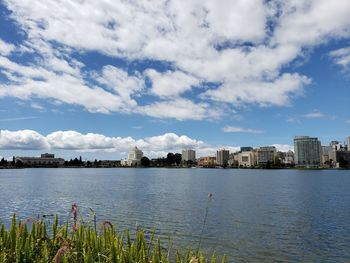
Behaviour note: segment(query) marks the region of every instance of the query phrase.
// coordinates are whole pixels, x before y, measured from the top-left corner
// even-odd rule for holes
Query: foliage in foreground
[[[19,222],[14,214],[11,226],[8,231],[2,223],[0,230],[0,262],[124,262],[122,263],[131,262],[150,263],[183,262],[195,263],[208,262],[216,262],[216,258],[214,254],[210,260],[204,258],[200,253],[189,250],[182,255],[178,252],[171,256],[169,251],[166,250],[161,246],[159,238],[156,242],[153,234],[147,235],[141,230],[137,230],[134,235],[130,235],[127,230],[119,234],[115,232],[114,225],[109,222],[104,222],[101,227],[100,233],[94,228],[90,226],[78,225],[74,224],[72,231],[67,224],[61,227],[59,227],[57,215],[55,221],[52,225],[52,228],[47,226],[44,221],[28,220],[23,222]],[[224,257],[220,261],[222,262],[226,261]]]

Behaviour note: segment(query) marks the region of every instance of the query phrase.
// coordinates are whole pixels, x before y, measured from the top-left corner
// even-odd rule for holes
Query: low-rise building
[[[20,163],[26,166],[38,167],[49,166],[60,166],[64,165],[65,161],[63,158],[55,158],[55,155],[53,154],[45,153],[38,157],[15,157],[15,161],[16,163]]]
[[[244,151],[238,154],[238,166],[243,167],[252,167],[256,165],[257,163],[256,156],[253,151]]]
[[[198,159],[197,158],[197,162],[198,166],[205,167],[215,167],[216,163],[216,157],[208,156],[204,157],[202,157]]]

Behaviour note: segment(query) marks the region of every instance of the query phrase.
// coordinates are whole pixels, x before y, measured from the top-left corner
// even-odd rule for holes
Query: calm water
[[[209,192],[213,193],[213,198],[209,205],[207,223],[204,230],[202,248],[207,252],[227,253],[230,262],[269,262],[273,261],[288,262],[348,262],[350,258],[350,171],[247,170],[205,169],[24,169],[20,170],[0,170],[0,221],[8,224],[12,213],[18,213],[22,218],[32,216],[36,217],[45,214],[59,214],[62,221],[69,220],[69,208],[73,202],[77,202],[84,217],[89,220],[89,207],[97,212],[98,220],[111,220],[120,228],[128,227],[134,230],[138,225],[147,230],[153,229],[167,241],[169,237],[173,247],[189,246],[193,248],[197,247],[207,204],[207,197]]]

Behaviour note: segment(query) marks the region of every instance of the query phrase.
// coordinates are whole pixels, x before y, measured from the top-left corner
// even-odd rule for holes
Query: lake
[[[218,255],[227,254],[229,262],[348,262],[350,258],[350,170],[261,170],[239,169],[175,169],[151,168],[147,169],[127,168],[114,169],[34,169],[0,170],[0,221],[8,225],[12,214],[16,212],[21,218],[32,217],[41,217],[48,214],[58,214],[62,223],[70,219],[69,211],[72,203],[77,202],[83,217],[86,221],[91,219],[90,208],[96,211],[98,221],[109,220],[116,224],[119,230],[126,227],[133,230],[140,227],[146,230],[154,230],[162,239],[164,245],[170,244],[174,248],[192,247],[197,248],[207,210],[206,224],[204,228],[201,249],[208,253],[216,251]],[[213,194],[212,200],[208,202],[208,192]]]

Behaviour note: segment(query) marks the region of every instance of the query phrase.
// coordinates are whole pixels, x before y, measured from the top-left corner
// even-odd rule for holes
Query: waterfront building
[[[186,150],[182,150],[182,161],[186,162],[190,161],[195,162],[196,158],[196,152],[194,150],[188,149]]]
[[[135,146],[128,152],[128,156],[126,160],[122,160],[121,163],[122,166],[137,166],[141,165],[141,160],[143,156],[143,152],[138,148]]]
[[[339,150],[335,151],[335,157],[336,167],[339,168],[350,168],[350,151],[343,149],[341,150]]]
[[[208,157],[202,157],[198,159],[197,158],[197,162],[198,166],[205,167],[215,167],[216,161],[216,157],[210,156],[206,156]]]
[[[238,166],[243,167],[252,167],[256,165],[257,163],[256,156],[253,151],[244,151],[238,154]]]
[[[259,147],[257,150],[257,164],[260,165],[265,165],[269,163],[270,164],[275,164],[275,160],[277,151],[275,146],[266,146],[262,147]]]
[[[253,151],[253,147],[247,146],[249,147],[240,147],[240,152],[248,152]]]
[[[294,159],[295,157],[293,156],[295,156],[293,151],[289,150],[288,152],[283,153],[282,163],[286,165],[293,165],[295,161]]]
[[[334,156],[332,159],[333,153],[332,153],[333,151],[332,146],[322,146],[322,151],[321,162],[324,166],[328,166],[332,164],[332,160],[334,160]]]
[[[347,145],[347,150],[350,151],[350,137],[349,135],[346,139]]]
[[[321,150],[322,152],[321,143],[317,137],[301,136],[296,136],[294,139],[294,143],[295,161],[297,166],[313,167],[317,167],[320,166],[321,162]]]
[[[224,166],[228,164],[229,156],[229,151],[224,149],[221,149],[217,151],[216,156],[216,164],[220,166]]]
[[[41,166],[59,166],[64,165],[65,161],[63,158],[55,158],[55,155],[53,154],[45,153],[38,157],[15,157],[15,162],[17,163],[21,163],[26,166],[40,167]]]

